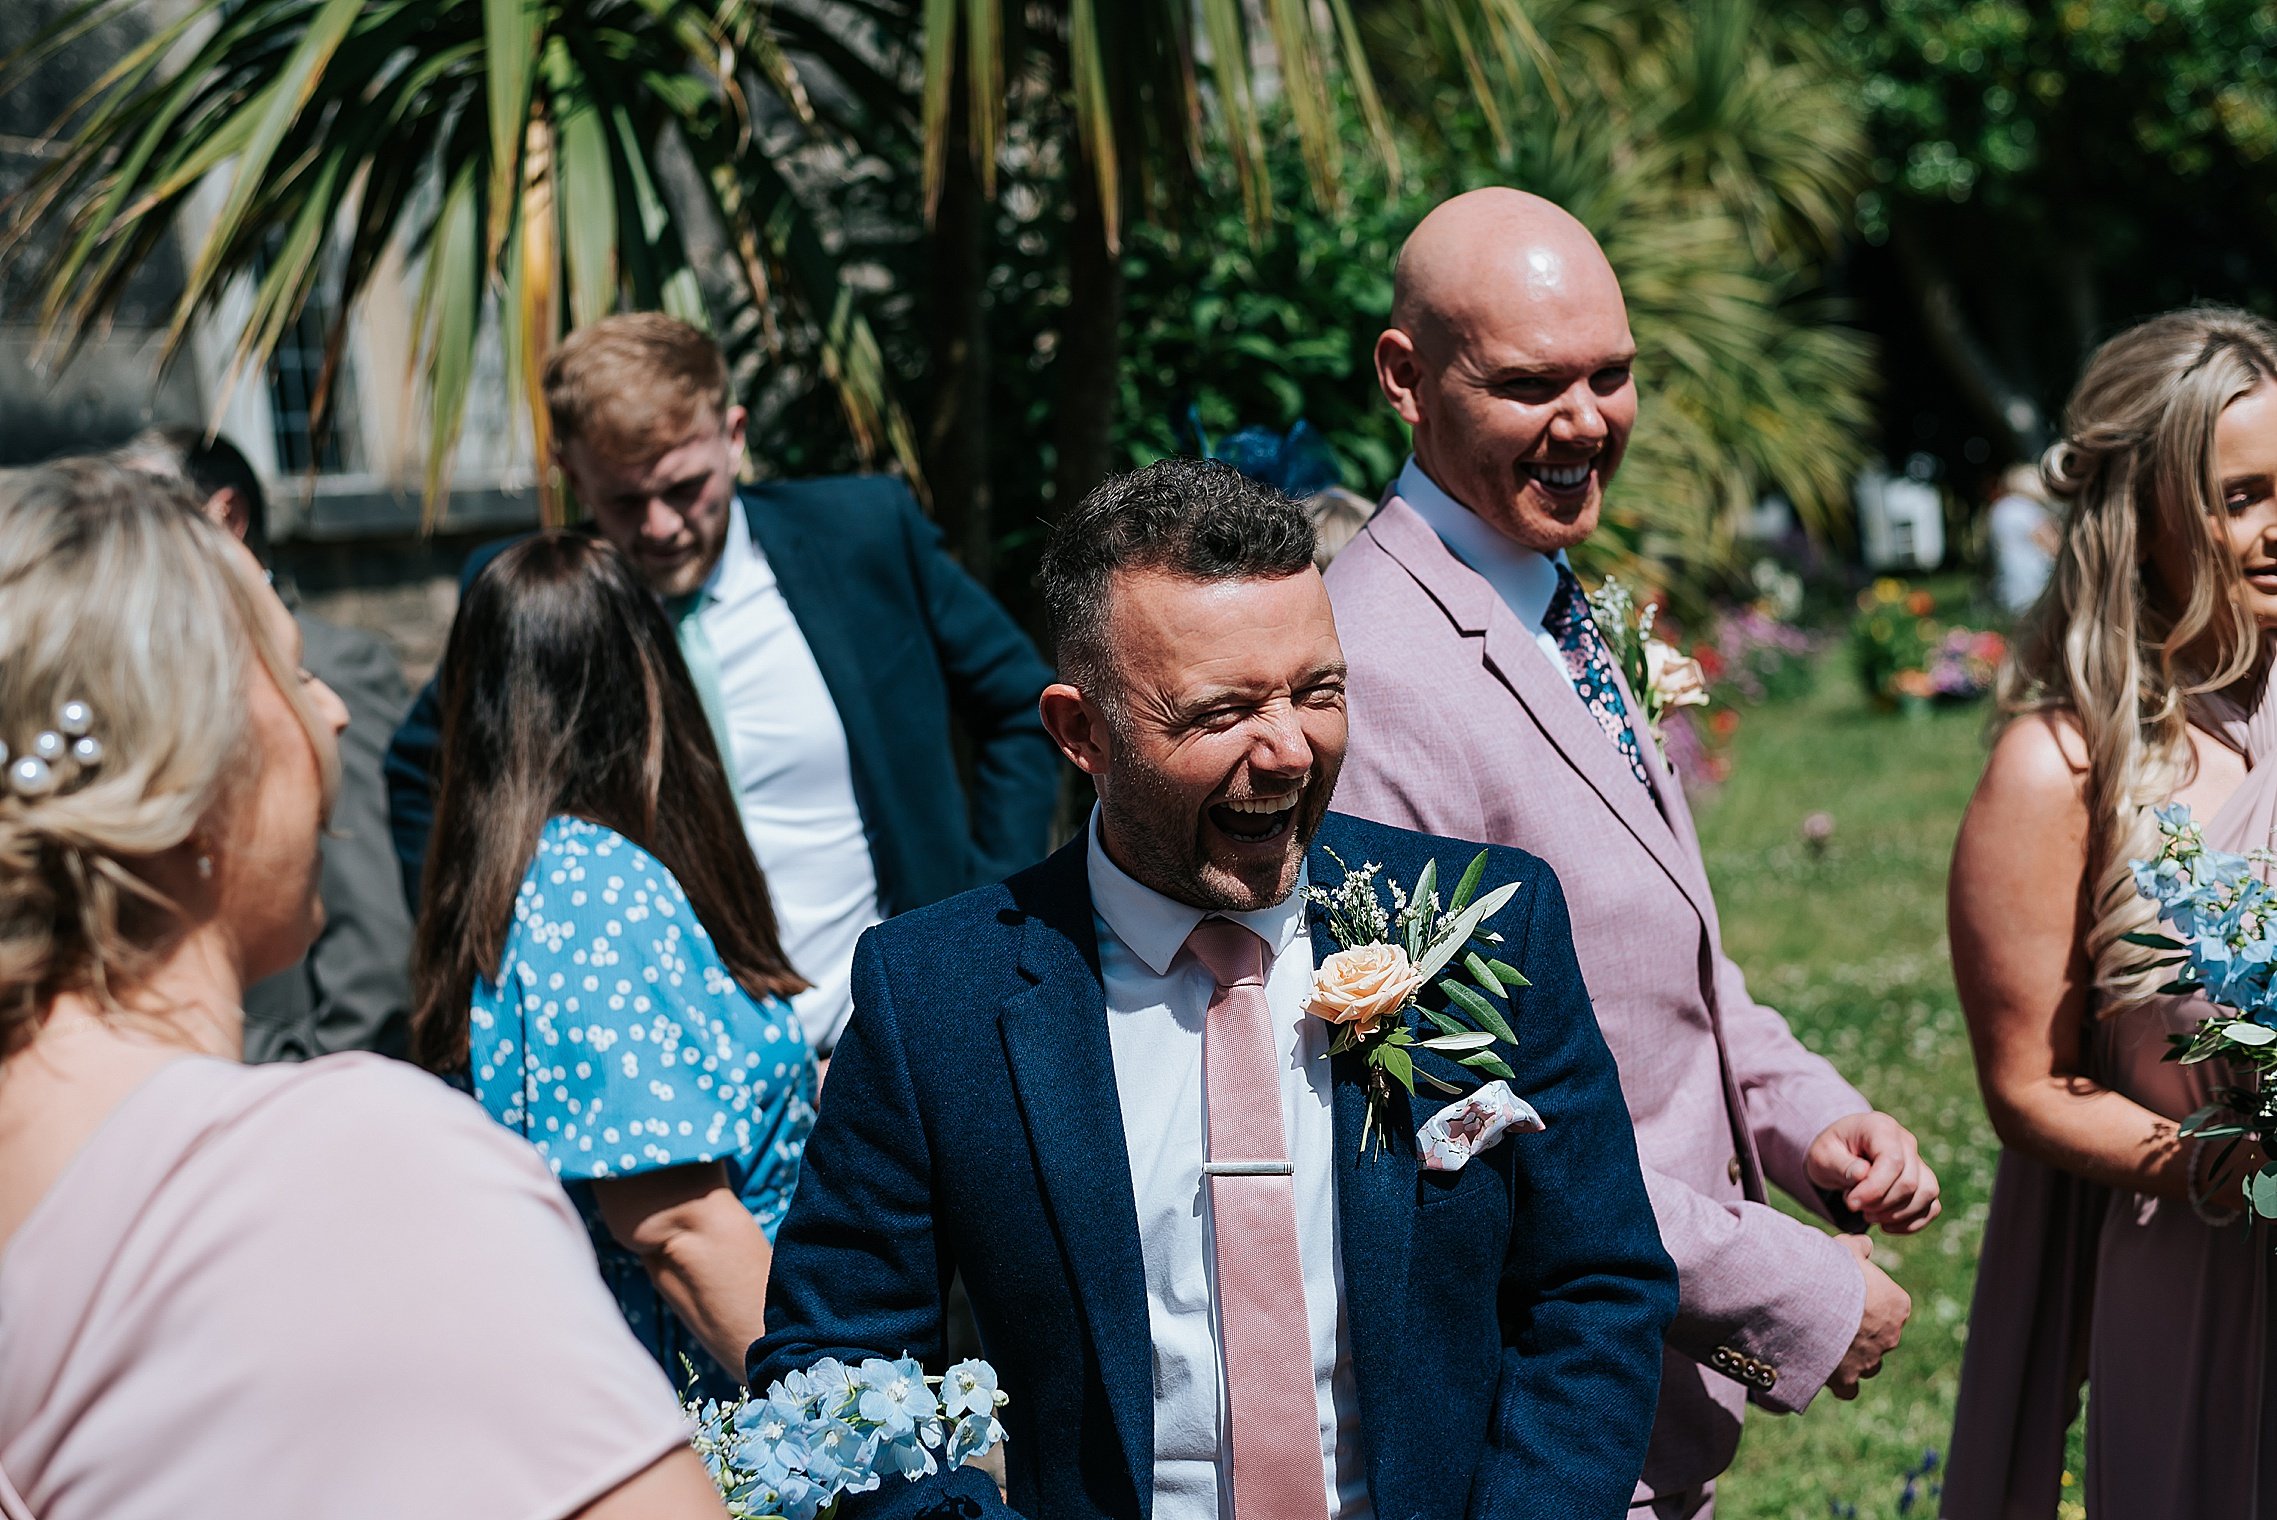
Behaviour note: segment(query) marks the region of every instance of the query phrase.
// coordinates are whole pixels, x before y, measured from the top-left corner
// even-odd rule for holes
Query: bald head
[[[1634,345],[1618,280],[1592,234],[1565,210],[1540,197],[1503,187],[1456,196],[1431,212],[1407,239],[1397,262],[1392,326],[1377,340],[1377,374],[1388,400],[1413,430],[1417,463],[1447,493],[1518,543],[1547,553],[1573,546],[1592,531],[1601,513],[1603,487],[1617,467],[1635,416]]]

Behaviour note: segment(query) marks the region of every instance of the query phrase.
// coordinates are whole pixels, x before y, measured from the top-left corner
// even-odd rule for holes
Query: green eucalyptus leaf
[[[1464,910],[1417,962],[1417,968],[1426,979],[1435,976],[1467,943],[1484,922],[1499,912],[1517,893],[1520,884],[1513,882],[1497,888]]]
[[[1499,1056],[1491,1051],[1483,1051],[1461,1059],[1460,1064],[1487,1072],[1491,1075],[1506,1080],[1514,1080],[1515,1074],[1511,1067]]]
[[[1468,1016],[1481,1028],[1491,1032],[1498,1017],[1491,1003],[1470,987],[1450,979],[1442,979],[1438,985],[1455,1007]]]
[[[1494,1042],[1495,1036],[1488,1032],[1478,1031],[1440,1036],[1420,1042],[1421,1048],[1445,1052],[1469,1052],[1486,1048]]]
[[[1431,919],[1428,903],[1437,883],[1437,863],[1435,859],[1427,862],[1418,876],[1410,898],[1406,928],[1406,947],[1411,961],[1418,961],[1422,958],[1426,936],[1429,932]]]
[[[1468,987],[1444,978],[1439,984],[1442,990],[1483,1028],[1499,1039],[1512,1044],[1516,1043],[1515,1033],[1499,1009],[1491,1002]]]
[[[1426,1069],[1417,1066],[1414,1072],[1415,1077],[1444,1093],[1452,1095],[1461,1095],[1464,1090],[1459,1086],[1436,1076]]]
[[[1474,952],[1465,952],[1464,965],[1481,991],[1491,997],[1503,997],[1503,988],[1489,964]]]
[[[2251,1177],[2244,1188],[2255,1214],[2265,1218],[2277,1218],[2277,1166],[2267,1166]]]
[[[1459,913],[1469,904],[1482,878],[1487,864],[1488,852],[1482,849],[1470,862],[1461,876],[1447,905],[1449,912]]]
[[[2183,943],[2168,936],[2153,932],[2131,932],[2121,935],[2123,942],[2147,948],[2169,951],[2181,950],[2185,948]]]
[[[1469,1028],[1445,1013],[1418,1005],[1418,1009],[1424,1016],[1445,1033],[1457,1035],[1469,1033]]]
[[[2277,1030],[2261,1025],[2240,1020],[2224,1024],[2221,1031],[2224,1037],[2237,1044],[2253,1047],[2265,1046],[2277,1041]]]
[[[1505,988],[1517,988],[1531,986],[1531,981],[1515,968],[1502,960],[1489,958],[1488,965]]]

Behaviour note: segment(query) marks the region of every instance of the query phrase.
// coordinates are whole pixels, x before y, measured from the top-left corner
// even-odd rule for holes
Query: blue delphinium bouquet
[[[2131,862],[2139,893],[2158,904],[2159,916],[2174,934],[2130,933],[2126,941],[2162,953],[2155,965],[2176,972],[2163,994],[2201,994],[2218,1009],[2190,1033],[2174,1036],[2170,1058],[2187,1064],[2222,1057],[2247,1083],[2218,1090],[2217,1101],[2191,1115],[2179,1129],[2184,1137],[2260,1143],[2265,1155],[2277,1152],[2269,1138],[2277,1135],[2277,891],[2255,869],[2277,864],[2277,855],[2265,850],[2243,855],[2211,850],[2186,806],[2171,803],[2156,810],[2161,846],[2154,858]],[[2277,1220],[2277,1160],[2271,1160],[2246,1181],[2244,1192],[2255,1216]]]
[[[941,1379],[930,1379],[916,1361],[870,1358],[854,1368],[830,1358],[773,1384],[763,1398],[747,1397],[726,1405],[709,1399],[687,1404],[696,1426],[693,1442],[735,1520],[830,1520],[841,1495],[870,1492],[894,1475],[912,1481],[985,1454],[1006,1437],[994,1413],[1006,1401],[990,1364],[976,1360],[956,1364]]]

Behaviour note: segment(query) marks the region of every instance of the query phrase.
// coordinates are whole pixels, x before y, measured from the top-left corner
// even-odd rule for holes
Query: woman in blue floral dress
[[[804,987],[782,957],[765,882],[748,845],[711,729],[663,611],[613,547],[585,535],[551,532],[505,550],[468,587],[440,668],[444,718],[437,801],[417,943],[414,1054],[468,1088],[496,1120],[529,1138],[562,1180],[587,1222],[602,1271],[635,1332],[674,1378],[718,1397],[740,1391],[742,1352],[760,1334],[771,1239],[791,1200],[816,1095],[816,1068],[787,997]]]

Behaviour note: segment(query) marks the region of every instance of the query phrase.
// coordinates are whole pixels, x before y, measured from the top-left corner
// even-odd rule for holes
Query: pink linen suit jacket
[[[1806,1147],[1829,1122],[1870,1106],[1831,1066],[1799,1044],[1780,1014],[1752,1000],[1739,970],[1724,954],[1701,849],[1680,789],[1639,724],[1643,751],[1666,817],[1528,630],[1483,577],[1462,562],[1396,493],[1332,564],[1326,578],[1349,668],[1350,751],[1334,798],[1339,809],[1392,825],[1531,850],[1553,865],[1570,898],[1577,953],[1602,1028],[1616,1058],[1659,1228],[1680,1275],[1679,1313],[1668,1334],[1660,1407],[1637,1498],[1684,1493],[1716,1477],[1735,1454],[1746,1399],[1783,1413],[1802,1409],[1825,1383],[1851,1344],[1863,1310],[1864,1279],[1841,1241],[1768,1205],[1766,1178],[1823,1214],[1828,1206],[1805,1176]]]

